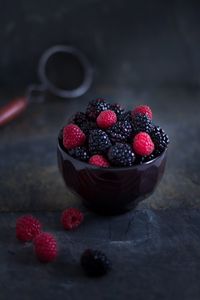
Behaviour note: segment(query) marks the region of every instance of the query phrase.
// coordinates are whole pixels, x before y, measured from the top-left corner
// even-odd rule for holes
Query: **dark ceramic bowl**
[[[88,208],[95,212],[106,215],[109,214],[111,215],[123,213],[135,207],[137,203],[152,194],[162,177],[164,172],[167,154],[167,151],[163,152],[162,155],[146,163],[140,165],[136,165],[132,167],[120,168],[100,168],[80,161],[73,158],[66,153],[62,144],[62,141],[59,139],[57,151],[58,159],[58,165],[66,184],[69,188],[80,196],[84,205]]]

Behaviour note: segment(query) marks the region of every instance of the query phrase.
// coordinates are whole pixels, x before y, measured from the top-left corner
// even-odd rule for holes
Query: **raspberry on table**
[[[84,217],[83,213],[76,208],[68,208],[62,212],[61,218],[61,222],[65,230],[71,230],[77,228],[83,221]]]
[[[135,156],[130,145],[126,144],[118,143],[117,144],[111,147],[110,148],[108,152],[108,158],[111,164],[111,165],[119,167],[125,167],[132,166],[135,160]]]
[[[104,110],[106,111],[102,111],[97,118],[97,120],[96,121],[99,128],[106,129],[114,125],[117,121],[117,117],[114,111],[110,110]]]
[[[152,129],[153,131],[153,126],[152,122],[148,117],[147,115],[139,114],[135,116],[132,121],[133,126],[133,130],[135,134],[141,132],[151,133]]]
[[[101,276],[105,275],[111,268],[111,262],[103,252],[96,250],[88,249],[84,251],[81,257],[80,262],[83,269],[87,275],[92,277]]]
[[[56,258],[58,253],[58,249],[57,242],[53,234],[44,232],[41,233],[35,237],[34,242],[35,251],[36,255],[41,262],[48,262],[52,261]]]
[[[90,119],[94,121],[95,121],[98,116],[99,115],[101,111],[108,110],[110,109],[110,104],[106,102],[106,100],[101,98],[97,98],[97,99],[90,101],[88,105],[86,110],[86,114],[88,117]]]
[[[163,129],[159,126],[155,126],[151,134],[151,137],[154,143],[155,147],[155,153],[157,156],[161,154],[167,147],[169,143],[169,138],[168,136]]]
[[[84,144],[86,137],[84,133],[77,125],[73,124],[69,124],[63,128],[63,144],[66,149],[72,149],[76,147],[81,146]]]
[[[140,114],[143,115],[146,115],[151,121],[152,119],[152,111],[150,107],[146,105],[141,105],[139,106],[138,106],[134,109],[132,111],[132,115],[133,119],[136,115]]]
[[[145,132],[140,132],[134,137],[133,142],[133,149],[135,153],[141,156],[147,156],[151,155],[155,148],[154,144],[150,136],[150,135]]]
[[[110,139],[113,143],[128,142],[131,137],[132,137],[133,133],[133,131],[132,126],[130,122],[125,120],[126,121],[120,121],[115,124],[115,125],[110,128],[106,129],[108,130],[106,131]]]
[[[91,155],[98,154],[104,154],[108,150],[111,145],[111,142],[107,134],[107,133],[100,129],[94,129],[89,132],[88,145],[89,151]]]
[[[87,162],[89,158],[89,154],[87,148],[82,146],[83,147],[78,147],[68,150],[69,155],[70,155],[76,159],[78,159],[78,160]]]
[[[106,158],[104,156],[96,154],[96,155],[91,156],[89,160],[89,163],[96,166],[103,167],[109,167],[110,165],[110,164]]]
[[[19,217],[16,222],[16,237],[21,241],[25,242],[33,240],[33,238],[41,232],[42,228],[40,221],[31,215],[26,215]]]

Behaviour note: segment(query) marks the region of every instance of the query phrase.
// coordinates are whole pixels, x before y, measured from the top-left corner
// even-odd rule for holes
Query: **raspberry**
[[[134,162],[135,158],[135,156],[133,152],[132,151],[131,146],[127,144],[117,143],[117,144],[111,147],[110,148],[108,152],[108,158],[112,165],[121,167],[125,167],[132,166]]]
[[[109,167],[110,165],[110,164],[104,156],[100,155],[96,154],[98,155],[94,155],[89,159],[89,163],[96,166],[103,167]]]
[[[132,122],[133,126],[133,129],[134,133],[144,132],[149,133],[153,130],[153,126],[152,121],[145,115],[139,114],[135,116]]]
[[[63,144],[66,149],[70,149],[83,145],[85,141],[86,137],[82,130],[76,125],[72,124],[68,124],[70,125],[65,126],[63,130]]]
[[[154,143],[155,147],[155,153],[157,156],[161,154],[167,147],[169,143],[169,138],[168,136],[162,128],[158,126],[155,126],[151,134],[151,137]]]
[[[68,151],[69,155],[70,155],[75,158],[81,161],[88,161],[89,157],[89,155],[87,149],[84,147],[78,147],[71,149]]]
[[[132,117],[134,117],[139,114],[146,115],[151,121],[152,119],[152,112],[150,107],[146,105],[139,105],[141,106],[137,106],[132,112]]]
[[[103,252],[96,250],[86,249],[83,253],[80,260],[82,268],[84,269],[85,273],[89,276],[101,276],[107,273],[111,268],[111,263],[110,261]]]
[[[144,132],[140,132],[134,137],[133,142],[133,149],[135,153],[141,156],[147,156],[151,154],[154,150],[155,147],[153,142],[149,134],[148,134]]]
[[[133,131],[131,123],[127,121],[120,121],[106,131],[110,139],[113,143],[119,142],[128,142],[128,140],[132,137]]]
[[[63,212],[61,216],[61,222],[64,228],[64,229],[69,230],[75,229],[76,228],[82,223],[84,218],[83,213],[78,210],[79,209],[73,208],[69,208],[64,211]]]
[[[88,144],[89,148],[89,151],[91,155],[98,154],[104,154],[108,149],[111,145],[111,142],[107,134],[103,130],[99,129],[93,129],[95,130],[91,130],[89,134]]]
[[[41,224],[38,219],[35,218],[31,215],[25,215],[17,219],[16,226],[16,236],[19,240],[24,242],[29,241],[31,241],[36,235],[40,233],[42,228]]]
[[[49,262],[55,259],[57,256],[58,251],[57,242],[54,236],[50,233],[45,233],[43,232],[36,236],[36,237],[34,240],[35,252],[38,258],[41,262]]]
[[[86,114],[88,117],[90,119],[94,121],[95,121],[98,116],[99,115],[101,111],[108,110],[109,110],[110,106],[111,105],[107,103],[105,99],[99,98],[95,100],[90,101],[87,107]]]
[[[97,124],[100,128],[105,129],[110,127],[114,125],[117,121],[117,117],[115,113],[111,110],[105,110],[107,111],[102,111],[97,118]]]
[[[118,119],[122,119],[121,118],[123,115],[125,110],[124,109],[120,104],[111,104],[110,109],[116,113],[114,114],[116,114]]]

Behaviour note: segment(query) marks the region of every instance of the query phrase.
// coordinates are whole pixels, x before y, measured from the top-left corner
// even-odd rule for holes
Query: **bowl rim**
[[[160,155],[149,161],[141,164],[136,164],[130,167],[104,167],[106,168],[96,166],[76,159],[69,155],[65,150],[62,142],[60,138],[58,136],[58,142],[57,147],[59,150],[61,152],[70,160],[73,162],[78,163],[90,169],[98,170],[103,171],[101,170],[110,171],[119,171],[121,172],[127,170],[133,170],[138,168],[142,168],[148,165],[150,165],[154,163],[158,160],[161,159],[166,156],[166,155],[168,148],[165,149]]]

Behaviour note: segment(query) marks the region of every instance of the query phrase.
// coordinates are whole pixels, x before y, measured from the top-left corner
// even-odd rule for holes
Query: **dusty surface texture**
[[[46,230],[54,232],[58,240],[60,252],[57,261],[46,265],[39,263],[35,257],[31,244],[23,245],[15,239],[15,220],[19,214],[11,213],[1,214],[1,229],[0,260],[1,265],[0,272],[1,299],[31,299],[42,299],[46,300],[61,299],[103,299],[110,300],[133,299],[150,300],[159,299],[174,300],[178,299],[187,300],[198,300],[200,293],[199,281],[200,277],[200,235],[199,231],[200,221],[200,211],[195,209],[182,210],[178,209],[161,211],[147,209],[139,210],[118,217],[104,218],[86,213],[85,221],[79,229],[74,232],[66,232],[59,226],[59,213],[48,213],[36,214],[42,221]],[[80,267],[79,261],[81,253],[88,247],[103,250],[112,261],[113,265],[111,272],[105,277],[98,279],[87,278]]]

